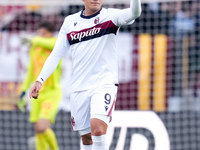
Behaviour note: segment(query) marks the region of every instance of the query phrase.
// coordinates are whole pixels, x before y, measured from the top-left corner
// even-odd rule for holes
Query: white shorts
[[[84,135],[85,134],[90,133],[91,129],[90,128],[90,119],[92,118],[96,118],[101,120],[108,124],[110,122],[113,110],[114,110],[115,106],[117,91],[117,86],[115,85],[105,85],[92,89],[71,93],[70,97],[71,101],[71,117],[72,129],[75,131],[79,131],[80,135]]]

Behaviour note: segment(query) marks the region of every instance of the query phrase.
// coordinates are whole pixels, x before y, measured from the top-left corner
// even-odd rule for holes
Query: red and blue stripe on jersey
[[[117,32],[119,28],[119,27],[115,25],[112,21],[106,21],[106,22],[99,24],[96,25],[90,28],[85,29],[78,31],[73,31],[67,34],[67,37],[70,45],[76,44],[80,42],[86,41],[96,38],[98,38],[105,35],[110,34],[115,34],[115,36]]]

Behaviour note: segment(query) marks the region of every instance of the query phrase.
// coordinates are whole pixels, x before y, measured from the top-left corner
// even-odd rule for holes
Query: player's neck
[[[91,16],[95,14],[100,11],[101,7],[100,9],[96,10],[85,9],[83,13],[84,16]]]

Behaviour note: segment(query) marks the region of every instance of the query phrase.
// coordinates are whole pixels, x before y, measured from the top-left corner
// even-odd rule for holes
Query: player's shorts
[[[38,99],[31,99],[31,105],[29,121],[32,122],[38,122],[40,118],[41,119],[46,119],[51,121],[51,123],[54,123],[58,110],[61,97],[61,90],[59,89],[54,90],[50,89],[52,90],[46,90],[40,93]]]
[[[72,129],[75,131],[79,131],[79,135],[83,135],[91,132],[90,125],[90,120],[91,118],[95,118],[99,119],[103,121],[107,124],[111,121],[112,113],[115,107],[116,98],[117,92],[117,85],[112,84],[114,85],[108,85],[100,86],[96,88],[83,91],[75,92],[70,94],[71,102],[71,117]]]

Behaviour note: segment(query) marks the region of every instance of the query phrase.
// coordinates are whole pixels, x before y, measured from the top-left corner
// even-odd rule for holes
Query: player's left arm
[[[117,23],[119,26],[133,23],[136,18],[140,16],[142,11],[141,4],[141,0],[130,0],[130,8],[124,9],[120,11],[119,11],[118,16],[118,20],[117,22],[119,23]]]

